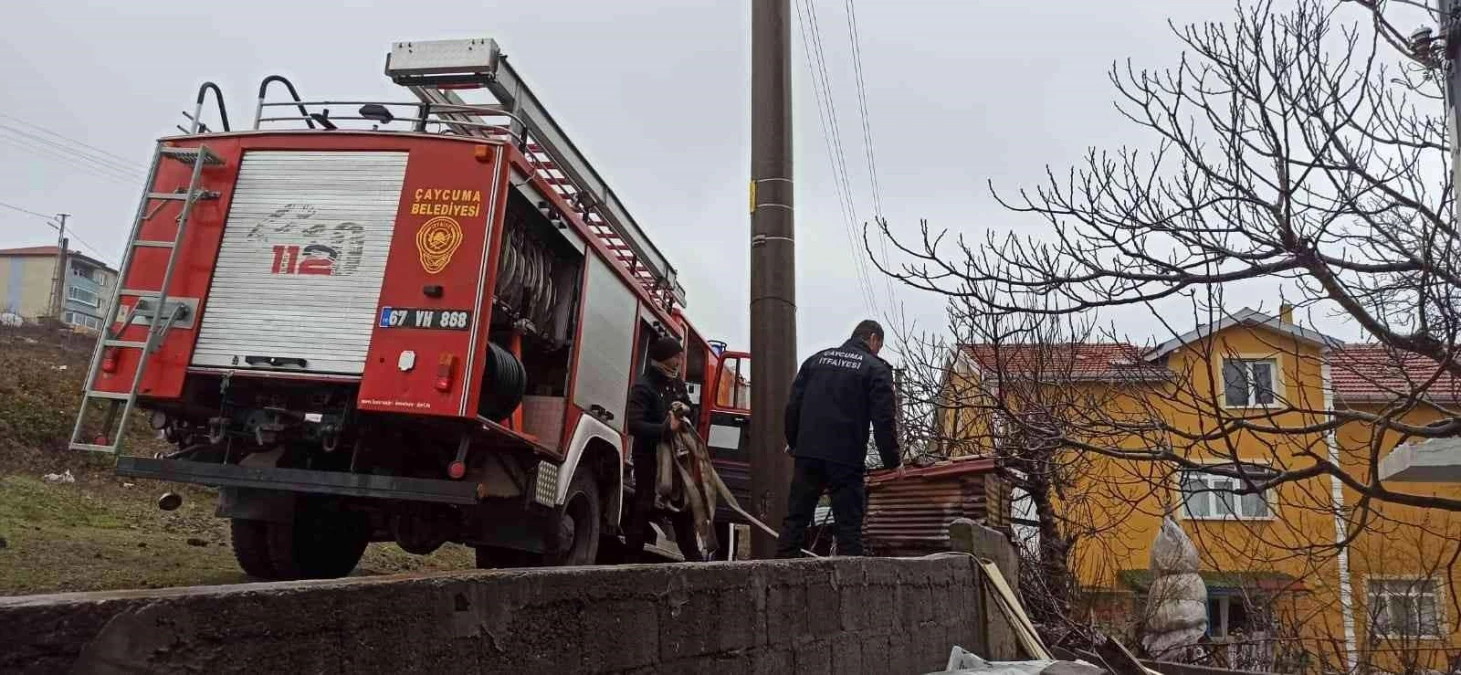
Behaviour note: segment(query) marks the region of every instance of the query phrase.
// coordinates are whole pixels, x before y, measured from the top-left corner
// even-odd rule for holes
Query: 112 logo
[[[273,254],[271,274],[330,275],[335,274],[335,263],[339,256],[338,252],[334,247],[318,244],[311,244],[302,248],[297,245],[276,245],[272,247]]]

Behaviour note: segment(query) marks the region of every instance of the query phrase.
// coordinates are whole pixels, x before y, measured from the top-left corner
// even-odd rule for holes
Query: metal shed
[[[950,550],[949,525],[956,518],[968,518],[992,528],[1005,530],[1009,523],[1009,493],[1007,484],[998,477],[993,457],[967,457],[948,460],[927,466],[907,469],[901,477],[891,472],[872,475],[867,482],[868,499],[864,530],[864,542],[869,554],[883,556],[918,556]]]

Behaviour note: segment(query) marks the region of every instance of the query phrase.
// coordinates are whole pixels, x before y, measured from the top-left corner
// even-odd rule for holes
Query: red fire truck
[[[749,357],[704,339],[682,315],[686,297],[673,268],[520,78],[492,39],[395,43],[385,73],[417,98],[409,103],[302,100],[288,79],[271,75],[260,84],[252,129],[232,130],[219,87],[204,83],[184,134],[160,140],[122,264],[123,275],[95,353],[71,448],[117,453],[117,474],[218,487],[220,516],[232,519],[233,548],[244,571],[262,579],[333,577],[350,573],[371,541],[393,541],[409,552],[427,554],[449,541],[474,546],[479,566],[593,563],[612,556],[633,487],[624,422],[627,393],[655,336],[677,335],[687,347],[686,377],[723,477],[745,500]],[[121,445],[136,408],[174,450],[128,454]],[[456,92],[485,89],[497,103],[469,105]],[[670,528],[658,526],[656,549],[673,558]],[[219,127],[202,123],[210,92]]]

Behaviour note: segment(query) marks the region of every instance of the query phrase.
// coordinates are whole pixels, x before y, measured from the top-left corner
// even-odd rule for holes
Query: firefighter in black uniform
[[[778,557],[798,557],[803,547],[806,531],[822,493],[830,492],[839,555],[862,555],[862,530],[865,502],[864,476],[870,426],[884,468],[900,468],[900,453],[895,431],[895,401],[891,366],[877,356],[883,345],[884,331],[876,321],[861,321],[850,339],[838,348],[821,351],[804,362],[796,375],[785,413],[786,440],[794,459],[794,472],[788,500],[788,513],[778,541]]]
[[[687,413],[683,420],[671,413],[671,405],[677,402],[692,408],[685,381],[680,377],[684,349],[675,338],[663,337],[652,342],[648,349],[649,366],[632,387],[626,411],[627,430],[632,437],[632,452],[634,493],[629,522],[625,528],[625,541],[631,557],[630,562],[642,552],[649,533],[649,521],[654,509],[656,476],[656,454],[659,443],[678,431],[680,424],[692,424],[693,415]],[[670,515],[677,544],[686,561],[701,561],[693,515],[688,508]]]

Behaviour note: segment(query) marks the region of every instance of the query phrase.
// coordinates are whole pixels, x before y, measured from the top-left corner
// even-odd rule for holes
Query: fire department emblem
[[[463,232],[459,223],[454,218],[439,216],[426,221],[417,232],[416,241],[422,266],[428,274],[436,274],[444,270],[463,240]]]

